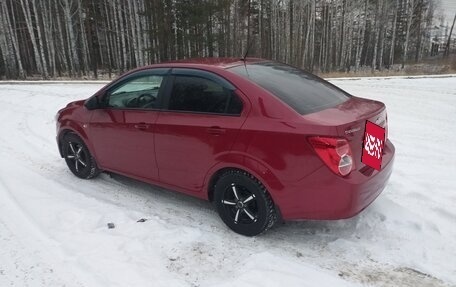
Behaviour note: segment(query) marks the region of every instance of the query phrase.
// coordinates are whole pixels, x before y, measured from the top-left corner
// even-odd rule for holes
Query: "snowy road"
[[[317,222],[293,222],[278,226],[258,238],[246,238],[235,234],[226,228],[209,203],[118,176],[111,178],[104,174],[95,180],[83,181],[73,176],[59,157],[55,142],[54,113],[70,101],[87,97],[103,85],[97,84],[80,84],[0,85],[0,286],[233,286],[364,286],[456,286],[456,152],[453,145],[456,140],[456,76],[451,78],[334,80],[333,82],[355,95],[381,100],[388,106],[389,137],[396,146],[395,170],[385,191],[371,206],[358,216],[349,220]],[[116,229],[106,228],[107,222],[115,222]],[[141,218],[149,219],[143,223],[136,222]]]

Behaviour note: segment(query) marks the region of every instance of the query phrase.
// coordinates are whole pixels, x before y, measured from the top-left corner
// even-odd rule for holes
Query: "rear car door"
[[[102,168],[136,177],[152,180],[158,180],[158,172],[154,150],[154,135],[155,123],[159,112],[166,75],[169,69],[151,69],[153,70],[142,71],[131,75],[110,87],[102,98],[104,108],[93,111],[89,128],[90,139],[93,143],[97,160]]]
[[[207,171],[219,161],[218,157],[230,151],[237,136],[238,132],[245,120],[250,106],[245,96],[239,93],[231,83],[213,73],[195,69],[182,69],[172,69],[163,111],[159,114],[155,127],[155,149],[160,181],[166,184],[176,186],[191,193],[200,192]]]

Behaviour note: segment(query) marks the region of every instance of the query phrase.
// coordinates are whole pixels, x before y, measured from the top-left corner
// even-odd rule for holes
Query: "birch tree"
[[[42,78],[64,76],[79,77],[87,75],[97,77],[99,70],[110,77],[132,68],[158,62],[191,57],[242,57],[249,48],[248,56],[266,58],[285,62],[312,71],[319,72],[373,70],[391,68],[397,61],[403,68],[411,56],[418,62],[431,55],[431,33],[436,4],[434,0],[210,0],[0,0],[0,77],[19,78],[30,76]]]

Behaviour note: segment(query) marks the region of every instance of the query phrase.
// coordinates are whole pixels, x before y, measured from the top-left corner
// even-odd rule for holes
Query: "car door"
[[[155,128],[155,146],[157,163],[159,170],[160,181],[166,184],[176,186],[190,193],[195,193],[201,190],[207,171],[219,161],[219,156],[230,151],[234,143],[239,130],[244,122],[249,108],[248,101],[239,94],[231,83],[213,73],[194,69],[173,69],[169,81],[169,88],[163,110],[158,117]]]
[[[97,160],[102,168],[135,177],[153,180],[158,180],[158,172],[154,150],[154,134],[155,124],[161,104],[162,95],[167,72],[170,69],[154,69],[136,73],[131,75],[110,87],[102,98],[102,109],[94,110],[88,130],[93,143]]]

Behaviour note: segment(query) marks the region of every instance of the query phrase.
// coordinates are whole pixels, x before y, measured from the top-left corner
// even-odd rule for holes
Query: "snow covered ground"
[[[209,203],[118,176],[112,178],[104,174],[95,180],[85,181],[73,176],[59,157],[55,142],[54,114],[69,101],[87,97],[100,88],[102,84],[16,84],[0,85],[0,286],[280,286],[456,286],[456,153],[454,145],[456,138],[456,77],[443,78],[334,80],[333,82],[355,95],[381,100],[388,106],[389,136],[396,146],[395,170],[385,191],[373,204],[357,217],[347,220],[318,222],[314,221],[285,223],[256,238],[238,236],[226,228]],[[115,222],[115,229],[107,229],[107,222]],[[141,218],[149,219],[142,223],[136,221]]]

